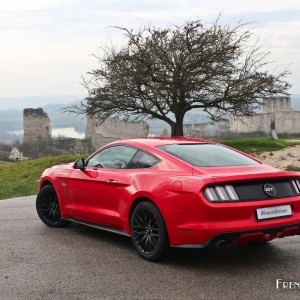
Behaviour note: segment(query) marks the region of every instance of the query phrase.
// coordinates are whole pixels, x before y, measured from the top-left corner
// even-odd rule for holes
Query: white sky
[[[79,95],[85,94],[85,90],[80,84],[81,76],[93,69],[97,68],[97,62],[91,53],[96,53],[101,43],[107,44],[111,40],[115,43],[122,43],[122,33],[107,27],[115,25],[130,28],[138,28],[144,24],[150,24],[164,27],[171,24],[181,25],[188,20],[200,19],[206,22],[214,21],[220,12],[222,13],[221,21],[235,23],[241,19],[245,22],[252,22],[249,27],[259,39],[262,46],[271,51],[270,60],[274,61],[274,65],[282,69],[287,67],[292,73],[288,79],[293,85],[291,94],[300,94],[300,1],[294,0],[254,0],[250,1],[232,0],[136,0],[0,0],[0,97],[50,96],[55,95]]]

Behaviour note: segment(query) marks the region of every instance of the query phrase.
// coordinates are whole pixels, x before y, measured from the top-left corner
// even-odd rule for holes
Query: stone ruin
[[[51,131],[50,120],[47,114],[47,113],[44,112],[42,108],[32,109],[34,108],[26,108],[23,112],[23,128],[24,132],[23,137],[23,141],[24,143],[36,141],[41,140],[49,140],[51,137]]]
[[[184,124],[183,127],[184,136],[197,138],[204,139],[215,137],[219,137],[221,135],[230,131],[230,123],[228,119],[222,119],[217,122],[213,124],[209,123],[189,124]]]
[[[191,124],[185,124],[183,130],[185,136],[200,138],[213,138],[218,137],[224,134],[244,134],[255,133],[259,134],[263,133],[277,138],[277,134],[282,135],[298,135],[300,132],[300,111],[293,111],[291,107],[291,97],[284,97],[278,96],[276,97],[267,97],[263,99],[263,111],[250,116],[241,116],[233,119],[233,124],[231,125],[228,119],[222,119],[214,124],[207,123]]]
[[[40,108],[35,109],[31,108],[25,108],[23,114],[24,132],[23,143],[41,140],[51,140],[56,148],[67,148],[77,154],[84,154],[88,152],[88,145],[90,141],[94,150],[102,146],[108,143],[116,140],[148,136],[149,132],[148,124],[144,121],[135,122],[131,121],[126,122],[117,118],[108,118],[102,124],[97,117],[88,117],[86,131],[85,135],[86,139],[62,138],[53,139],[51,136],[51,129],[50,120],[47,114]],[[252,116],[243,116],[234,119],[231,128],[229,120],[223,119],[213,125],[208,123],[192,124],[185,124],[183,129],[186,136],[201,138],[208,138],[217,137],[225,133],[245,133],[262,132],[268,134],[275,132],[275,134],[299,134],[300,130],[300,112],[292,111],[290,97],[268,97],[263,100],[263,112]],[[21,153],[17,153],[15,148],[12,157],[18,160],[24,159]]]
[[[277,137],[277,134],[300,134],[300,111],[292,111],[291,104],[291,97],[268,97],[263,99],[263,109],[262,113],[255,114],[251,116],[243,116],[239,118],[235,118],[233,124],[232,132],[239,133],[262,132],[266,134],[273,134],[272,132],[273,130]]]
[[[149,128],[146,122],[144,121],[135,122],[131,121],[126,122],[121,120],[118,118],[108,118],[102,123],[95,117],[87,117],[86,138],[84,139],[68,138],[51,138],[51,129],[50,120],[47,114],[40,108],[35,109],[31,108],[25,108],[23,114],[24,133],[23,140],[24,143],[47,140],[52,142],[52,145],[56,148],[69,149],[75,154],[84,154],[88,153],[88,144],[90,140],[94,150],[108,143],[116,140],[147,136],[149,132]]]
[[[117,118],[107,118],[102,124],[97,117],[91,117],[87,116],[87,124],[85,136],[87,139],[91,139],[92,145],[96,149],[108,143],[122,139],[144,137],[148,136],[149,130],[148,124],[144,121],[124,121]]]

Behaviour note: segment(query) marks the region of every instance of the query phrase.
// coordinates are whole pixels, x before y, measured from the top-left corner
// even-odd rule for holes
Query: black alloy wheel
[[[45,185],[40,191],[37,196],[36,201],[36,208],[38,215],[43,222],[47,225],[51,227],[64,227],[70,223],[72,222],[65,220],[62,219],[58,200],[54,187],[51,185]]]
[[[165,224],[162,216],[156,206],[152,203],[148,201],[143,201],[137,205],[133,212],[131,219],[131,230],[132,240],[134,245],[141,257],[147,260],[152,261],[156,261],[162,258],[166,251],[169,244],[168,237]]]

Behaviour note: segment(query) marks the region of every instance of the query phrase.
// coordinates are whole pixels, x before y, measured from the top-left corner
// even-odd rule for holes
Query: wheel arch
[[[136,219],[131,220],[135,212],[135,209],[141,204],[142,209],[148,209],[150,213],[154,219],[155,225],[151,224],[147,216],[150,214],[145,214],[146,218],[140,226],[138,231],[136,234],[130,232],[132,241],[134,245],[140,256],[144,259],[151,261],[156,261],[161,259],[165,254],[170,245],[169,233],[166,224],[165,219],[161,211],[154,201],[149,198],[143,196],[136,199],[132,204],[130,208],[128,218],[130,230],[134,223]],[[145,239],[147,246],[140,241]],[[157,232],[152,235],[152,230],[157,230]],[[151,229],[153,225],[157,229]],[[150,241],[154,238],[156,242]],[[141,210],[136,210],[138,214]],[[140,230],[144,230],[141,233]],[[146,231],[151,230],[147,233]],[[141,235],[143,236],[141,240]]]
[[[61,191],[63,190],[59,189],[57,185],[55,185],[55,182],[53,182],[47,178],[46,178],[40,183],[39,190],[40,191],[46,186],[52,186],[55,191],[60,207],[62,217],[65,218],[65,219],[70,217],[69,214],[68,209],[67,211],[65,207],[66,205],[66,200],[68,196],[66,195],[66,191]]]
[[[53,185],[49,180],[45,180],[41,183],[40,188],[41,189],[45,186],[50,185],[54,186]]]
[[[128,216],[129,228],[130,226],[131,218],[134,210],[136,206],[140,203],[144,201],[146,201],[150,202],[156,206],[159,211],[160,211],[156,204],[149,198],[147,197],[142,196],[137,198],[132,202],[130,209],[129,210]]]
[[[53,186],[50,182],[44,184],[41,188],[37,196],[36,201],[36,210],[38,215],[42,222],[51,227],[64,227],[71,223],[69,220],[64,220],[61,213],[60,206],[58,199],[57,194]]]
[[[128,226],[130,234],[131,234],[131,228],[130,223],[131,225],[131,219],[133,212],[137,205],[144,201],[147,201],[153,204],[157,209],[161,215],[166,229],[168,241],[169,239],[169,233],[168,228],[166,225],[166,221],[164,216],[161,210],[153,200],[148,197],[144,196],[139,196],[141,197],[136,198],[132,203],[129,210],[128,217]]]

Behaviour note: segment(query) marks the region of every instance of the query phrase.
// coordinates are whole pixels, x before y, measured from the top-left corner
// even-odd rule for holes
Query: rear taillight
[[[232,185],[218,185],[214,186],[208,187],[204,190],[204,194],[207,200],[211,202],[224,202],[239,201],[239,198]]]
[[[292,184],[294,189],[297,194],[300,194],[300,180],[299,179],[297,180],[291,180]]]

